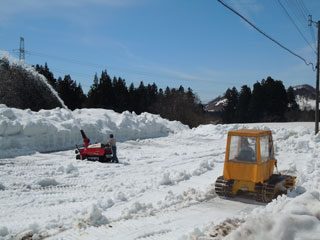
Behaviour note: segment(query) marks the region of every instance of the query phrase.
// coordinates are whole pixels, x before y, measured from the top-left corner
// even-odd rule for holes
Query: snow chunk
[[[108,201],[100,201],[98,204],[98,206],[104,210],[105,210],[113,206],[114,205],[114,201],[111,199],[106,200]]]
[[[127,201],[127,198],[123,192],[118,192],[115,194],[115,198],[118,200],[123,201]]]
[[[169,172],[165,172],[162,177],[163,178],[159,181],[159,185],[172,185],[173,183],[173,182],[170,178],[170,174]]]
[[[138,202],[135,202],[128,210],[128,208],[122,211],[122,217],[127,220],[132,218],[139,213],[142,215],[148,216],[153,215],[153,210],[152,212],[153,207],[151,203],[147,204]]]
[[[0,236],[4,237],[5,236],[9,234],[9,232],[7,228],[8,227],[0,227]]]
[[[200,164],[200,166],[192,172],[193,177],[194,176],[198,176],[208,171],[213,169],[214,165],[214,164],[211,160],[211,162],[206,161],[208,160],[203,160]]]
[[[69,174],[73,172],[78,172],[78,168],[76,167],[71,163],[67,166],[67,167],[65,171],[66,171],[67,174]]]
[[[23,232],[18,234],[18,239],[32,239],[36,240],[40,239],[39,235],[38,235],[40,227],[39,226],[37,223],[34,223],[29,225],[28,230],[24,231]]]
[[[0,190],[5,190],[5,186],[0,182]]]
[[[93,204],[90,209],[85,222],[92,226],[97,227],[108,224],[109,223],[108,219],[104,216],[102,215],[102,211],[96,206],[98,205]]]
[[[309,150],[309,145],[308,141],[305,141],[301,140],[303,141],[298,141],[296,145],[296,149],[301,152],[304,152]]]
[[[44,178],[46,179],[39,180],[38,183],[41,187],[56,186],[60,184],[54,179],[50,178]]]

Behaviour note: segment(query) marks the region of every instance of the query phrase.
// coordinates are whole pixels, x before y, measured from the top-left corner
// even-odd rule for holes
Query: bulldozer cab
[[[262,182],[270,177],[273,173],[275,163],[271,130],[263,130],[241,129],[243,130],[230,131],[228,135],[225,159],[224,172],[224,178],[227,179],[243,180],[255,182]]]

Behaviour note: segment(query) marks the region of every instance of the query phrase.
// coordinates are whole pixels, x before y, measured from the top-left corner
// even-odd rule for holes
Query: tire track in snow
[[[244,203],[217,198],[216,198],[197,206],[192,206],[178,210],[177,209],[164,212],[160,212],[154,215],[136,219],[123,220],[116,222],[112,222],[107,225],[96,228],[91,226],[84,227],[81,229],[75,227],[57,235],[47,239],[49,240],[64,239],[69,240],[73,239],[90,240],[106,239],[121,240],[148,240],[179,239],[182,235],[190,233],[195,227],[200,227],[202,221],[213,222],[221,222],[229,216],[234,216],[243,212],[247,213],[257,206]],[[225,218],[220,218],[222,214]],[[184,220],[188,218],[188,222]]]

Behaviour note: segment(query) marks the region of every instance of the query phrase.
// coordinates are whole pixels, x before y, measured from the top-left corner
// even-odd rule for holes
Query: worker
[[[113,135],[114,134],[110,134],[109,138],[110,137],[109,143],[112,148],[113,159],[112,162],[117,163],[119,162],[117,156],[117,152],[116,141]]]
[[[249,146],[249,142],[247,137],[241,137],[241,148],[239,153],[237,157],[237,159],[245,161],[251,161],[255,160],[255,151]]]

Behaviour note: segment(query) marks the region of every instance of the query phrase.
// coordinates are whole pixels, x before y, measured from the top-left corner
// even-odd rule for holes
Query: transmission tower
[[[23,60],[23,61],[25,60],[25,56],[24,43],[24,38],[22,37],[20,37],[20,41],[19,56],[19,60]]]

